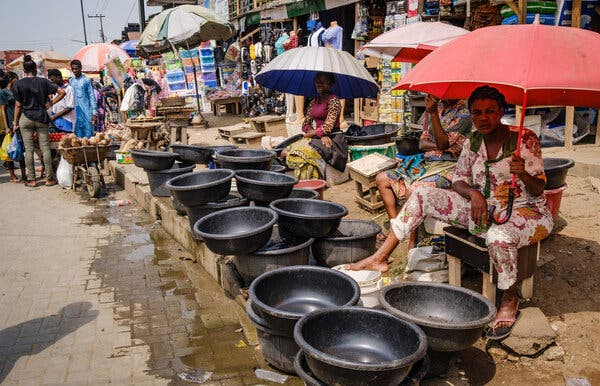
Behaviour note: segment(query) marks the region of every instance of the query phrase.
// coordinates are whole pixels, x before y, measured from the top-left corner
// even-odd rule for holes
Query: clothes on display
[[[308,46],[324,46],[323,37],[322,38],[324,31],[325,33],[325,29],[320,22],[316,22],[313,31],[309,36],[308,41]]]
[[[329,46],[337,49],[342,51],[343,35],[343,28],[338,25],[337,21],[332,21],[329,28],[325,30],[322,36],[323,41],[325,44],[325,46]]]
[[[285,42],[289,39],[289,35],[288,34],[284,32],[277,40],[274,45],[277,55],[279,55],[283,54],[285,50],[283,46],[284,42]]]

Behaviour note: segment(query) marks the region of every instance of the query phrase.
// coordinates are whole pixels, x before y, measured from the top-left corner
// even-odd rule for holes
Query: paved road
[[[177,375],[189,367],[214,372],[205,385],[237,385],[266,383],[254,377],[253,368],[259,366],[255,347],[247,346],[236,315],[238,311],[208,276],[195,278],[201,284],[194,287],[184,272],[189,256],[137,206],[107,208],[105,199],[90,204],[81,195],[58,187],[31,189],[7,182],[6,174],[0,176],[0,196],[2,200],[0,237],[0,383],[12,385],[69,384],[128,384],[143,385],[180,383]]]

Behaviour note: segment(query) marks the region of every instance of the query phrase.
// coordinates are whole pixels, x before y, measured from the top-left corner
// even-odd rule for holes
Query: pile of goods
[[[67,135],[66,133],[56,132],[50,132],[49,135],[49,142],[58,142],[66,135]],[[36,134],[38,133],[33,133]]]
[[[107,146],[112,142],[111,138],[103,133],[96,133],[95,136],[88,138],[79,138],[75,136],[76,135],[72,133],[60,139],[60,148],[68,148],[86,146]]]
[[[145,144],[143,141],[139,141],[136,139],[128,139],[130,140],[121,142],[121,145],[119,149],[120,152],[129,152],[132,150],[140,150],[145,148]]]

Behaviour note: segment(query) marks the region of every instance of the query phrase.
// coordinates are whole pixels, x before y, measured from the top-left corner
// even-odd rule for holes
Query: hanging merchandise
[[[225,54],[225,58],[230,61],[235,62],[240,58],[240,46],[239,42],[236,41],[229,46]]]
[[[355,24],[352,34],[351,38],[355,40],[365,41],[368,40],[368,8],[361,3],[359,6],[358,14],[358,18]]]

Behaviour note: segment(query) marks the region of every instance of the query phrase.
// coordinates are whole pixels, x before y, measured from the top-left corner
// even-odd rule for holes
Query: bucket
[[[552,215],[554,222],[558,216],[559,211],[562,197],[563,193],[567,188],[567,184],[565,184],[555,189],[544,190],[544,195],[546,199],[546,205]]]
[[[333,267],[333,269],[341,272],[349,276],[359,284],[360,290],[360,299],[364,308],[378,308],[380,304],[378,299],[381,287],[383,286],[383,281],[381,273],[377,271],[367,270],[362,270],[358,271],[348,270],[345,268],[345,264]]]
[[[301,188],[314,190],[318,192],[320,197],[318,198],[323,199],[323,191],[326,184],[326,181],[318,179],[309,179],[305,180],[299,180],[294,186],[294,188]]]
[[[118,164],[133,164],[133,159],[131,153],[132,152],[115,151],[115,153],[116,159]]]

